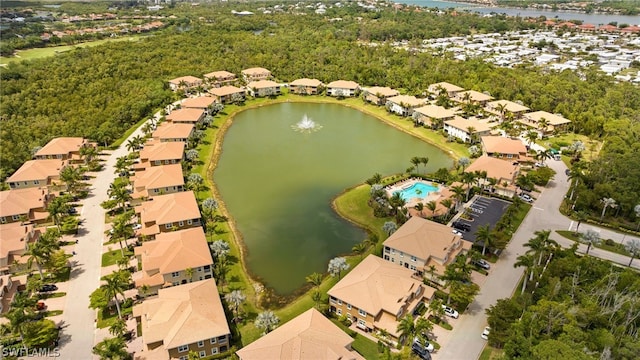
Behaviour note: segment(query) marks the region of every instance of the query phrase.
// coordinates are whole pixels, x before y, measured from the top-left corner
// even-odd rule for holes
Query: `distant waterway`
[[[640,16],[607,14],[591,14],[572,12],[535,9],[492,7],[477,6],[473,4],[431,0],[395,0],[396,3],[405,4],[416,5],[424,7],[444,9],[453,8],[487,14],[492,13],[505,14],[510,16],[533,17],[537,17],[544,16],[550,19],[555,18],[565,20],[578,20],[595,25],[604,24],[615,22],[619,24],[640,25]]]

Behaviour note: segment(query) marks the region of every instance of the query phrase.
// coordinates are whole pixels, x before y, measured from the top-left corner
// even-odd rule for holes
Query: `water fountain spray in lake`
[[[321,129],[323,127],[315,122],[305,114],[302,119],[302,120],[297,123],[294,125],[292,125],[292,129],[296,130],[295,131],[307,133],[313,132]]]

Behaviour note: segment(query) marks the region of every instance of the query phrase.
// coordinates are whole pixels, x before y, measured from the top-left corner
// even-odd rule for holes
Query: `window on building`
[[[218,343],[222,344],[223,342],[224,344],[227,340],[226,334],[225,336],[220,336],[216,339],[218,339]]]
[[[192,225],[193,224],[193,220],[189,219],[188,221],[187,219],[187,225]]]
[[[0,223],[4,223],[2,224],[6,223],[6,217],[0,217]]]
[[[211,354],[214,355],[218,354],[218,349],[219,348],[215,347],[211,349]]]
[[[346,306],[348,310],[351,310],[352,308],[351,304],[347,304]]]
[[[416,260],[417,262],[417,258],[415,256],[411,256],[411,261],[415,262]]]
[[[211,344],[216,344],[217,342],[217,338],[211,338],[210,341]]]
[[[171,223],[167,223],[169,224],[165,224],[165,228],[167,229],[171,229],[173,226],[173,224]]]
[[[204,341],[198,341],[197,345],[199,346],[197,347],[204,347]]]
[[[178,347],[178,352],[185,352],[189,350],[189,349],[188,345],[182,345]]]
[[[200,351],[199,353],[199,357],[202,358],[206,356],[206,352],[204,351]]]
[[[204,271],[207,272],[209,272],[211,269],[211,265],[205,265],[204,267]]]
[[[360,316],[366,317],[367,314],[366,311],[365,311],[361,309],[359,309],[358,312]]]
[[[342,309],[338,308],[336,312],[338,316],[339,315],[342,315]]]
[[[13,215],[12,218],[15,222],[16,221],[20,220],[20,215]]]
[[[184,226],[184,221],[179,221],[179,227],[180,227]]]
[[[179,277],[180,273],[178,272],[173,272],[171,273],[172,277],[176,278],[174,277]]]
[[[38,185],[40,183],[39,180],[35,180],[32,182],[36,185]]]

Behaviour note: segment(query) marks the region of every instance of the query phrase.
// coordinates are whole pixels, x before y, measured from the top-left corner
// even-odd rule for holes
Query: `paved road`
[[[62,326],[63,330],[60,337],[60,358],[73,360],[82,359],[91,359],[94,343],[96,311],[89,308],[89,296],[100,285],[101,263],[105,225],[105,211],[99,204],[107,199],[107,190],[115,178],[114,167],[117,158],[122,156],[127,155],[126,144],[128,140],[137,135],[144,135],[139,127],[121,146],[107,157],[104,168],[95,178],[88,198],[84,200],[81,216],[83,220],[81,231],[77,237],[79,241],[75,248],[76,254],[72,260],[76,261],[69,284]]]
[[[465,313],[460,316],[449,340],[438,353],[433,354],[434,359],[459,360],[477,359],[487,342],[479,337],[486,323],[485,310],[499,299],[512,296],[525,269],[512,267],[517,257],[528,250],[523,245],[531,238],[536,230],[552,230],[552,238],[565,247],[571,246],[574,242],[555,234],[554,230],[575,229],[575,224],[568,218],[562,215],[558,210],[561,202],[567,192],[569,184],[565,171],[566,167],[562,162],[551,160],[546,163],[557,172],[555,177],[544,190],[513,237],[507,248],[493,267],[492,273],[482,287],[480,293]],[[622,265],[626,266],[630,258],[598,249],[592,249],[589,255],[613,261]],[[591,228],[600,232],[602,239],[612,239],[618,242],[633,238],[619,234],[606,229],[600,229],[588,224],[584,224],[579,227],[581,232]],[[640,260],[635,260],[633,266],[640,269]],[[586,246],[580,245],[579,252],[586,252]]]

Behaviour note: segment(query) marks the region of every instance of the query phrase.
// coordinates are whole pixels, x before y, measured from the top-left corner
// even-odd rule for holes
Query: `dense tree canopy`
[[[174,98],[167,86],[166,80],[183,75],[201,76],[216,69],[238,73],[244,68],[258,66],[268,68],[281,82],[303,77],[314,77],[326,82],[341,79],[353,80],[365,85],[387,85],[411,94],[422,94],[430,83],[448,81],[466,88],[490,92],[494,97],[520,101],[533,109],[561,113],[573,121],[575,131],[596,136],[605,135],[605,124],[612,120],[632,122],[640,117],[640,92],[631,84],[616,84],[611,78],[593,71],[586,71],[586,82],[573,72],[545,73],[533,67],[512,69],[498,68],[481,60],[458,62],[446,56],[435,56],[416,51],[399,50],[389,45],[369,46],[365,41],[400,40],[418,40],[429,37],[468,33],[472,31],[499,31],[495,26],[504,23],[509,30],[529,27],[523,20],[490,19],[470,14],[437,16],[409,11],[364,12],[355,6],[331,10],[324,16],[309,14],[298,16],[288,13],[257,14],[246,18],[230,15],[231,5],[203,6],[195,8],[178,7],[172,10],[178,15],[165,30],[135,42],[113,42],[99,47],[78,49],[49,58],[11,64],[1,72],[0,113],[2,123],[0,146],[5,149],[0,156],[2,178],[6,177],[31,156],[31,150],[56,136],[84,136],[102,143],[109,143],[121,136],[128,128]],[[339,16],[342,21],[330,21],[330,16]]]

